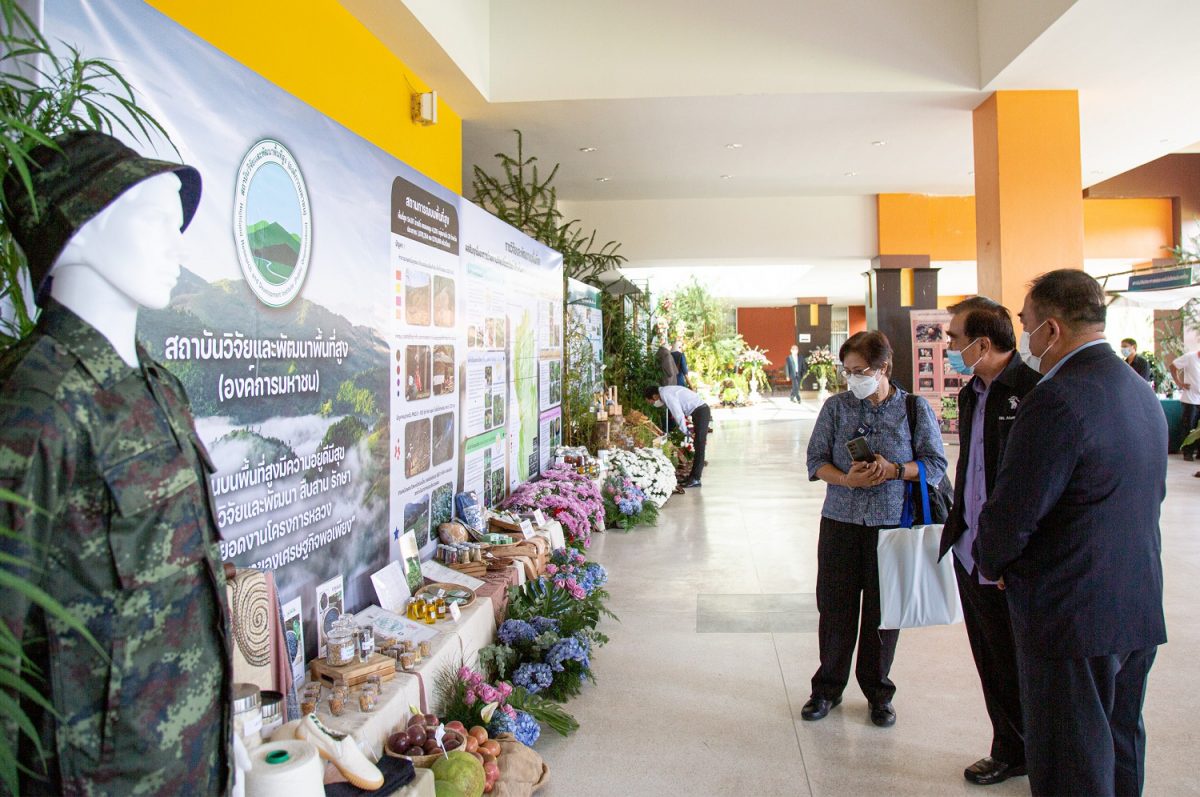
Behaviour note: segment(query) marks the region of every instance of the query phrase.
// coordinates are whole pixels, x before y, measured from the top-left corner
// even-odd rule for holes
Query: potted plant
[[[819,391],[819,397],[823,398],[827,393],[828,384],[832,382],[836,384],[837,374],[837,365],[827,345],[810,350],[807,357],[807,367],[806,376],[811,376],[817,380]]]

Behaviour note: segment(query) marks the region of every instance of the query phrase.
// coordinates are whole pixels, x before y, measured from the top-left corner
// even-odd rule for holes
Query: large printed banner
[[[933,408],[943,434],[958,434],[957,402],[957,393],[968,380],[952,370],[945,352],[949,345],[948,330],[951,318],[948,310],[910,310],[913,353],[913,378],[914,392],[926,398]]]
[[[538,473],[539,422],[551,402],[539,402],[539,362],[561,380],[562,258],[398,161],[221,53],[143,3],[47,3],[45,28],[51,39],[83,45],[87,55],[114,60],[138,91],[142,102],[169,132],[171,143],[128,142],[142,153],[195,165],[205,179],[201,205],[184,239],[183,269],[169,308],[139,314],[139,338],[186,385],[199,434],[218,469],[209,486],[216,506],[222,558],[239,566],[272,570],[291,623],[300,617],[310,657],[339,613],[376,602],[369,575],[401,556],[414,540],[426,559],[435,547],[437,526],[451,517],[454,493],[466,486],[499,501],[509,486]]]

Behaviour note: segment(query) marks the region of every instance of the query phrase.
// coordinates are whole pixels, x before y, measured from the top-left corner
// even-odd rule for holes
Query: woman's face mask
[[[854,396],[861,400],[865,399],[877,392],[879,388],[879,376],[876,374],[848,374],[847,379],[848,387]]]

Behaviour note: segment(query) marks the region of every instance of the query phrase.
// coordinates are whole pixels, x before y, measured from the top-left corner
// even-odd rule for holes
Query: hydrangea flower
[[[578,661],[585,670],[591,668],[588,653],[588,642],[576,636],[571,636],[562,639],[553,645],[546,654],[544,660],[554,672],[563,672],[565,661]]]
[[[515,685],[525,688],[528,693],[535,694],[551,686],[553,682],[553,673],[549,665],[542,663],[534,663],[526,662],[519,666],[513,675],[513,681]]]
[[[498,630],[497,637],[502,644],[511,646],[520,642],[533,640],[539,634],[528,622],[516,619],[511,619],[505,621]]]
[[[531,619],[530,622],[539,635],[548,632],[558,632],[560,627],[559,621],[554,619],[539,616]]]
[[[540,724],[529,714],[523,711],[518,711],[512,732],[518,741],[530,747],[534,746],[540,736]]]

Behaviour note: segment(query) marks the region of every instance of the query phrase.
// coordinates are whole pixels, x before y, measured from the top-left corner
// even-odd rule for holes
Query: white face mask
[[[664,405],[662,401],[660,400],[654,400],[656,401],[652,402],[653,406],[657,408],[662,408]]]
[[[850,374],[847,378],[848,387],[852,393],[857,399],[862,400],[867,398],[877,392],[879,388],[879,378],[877,375],[857,374]]]
[[[1041,372],[1041,362],[1045,355],[1052,348],[1053,344],[1048,345],[1041,355],[1033,355],[1030,349],[1031,336],[1041,329],[1048,321],[1048,319],[1034,329],[1032,333],[1027,331],[1023,331],[1019,342],[1018,349],[1021,356],[1025,363],[1035,370]]]

